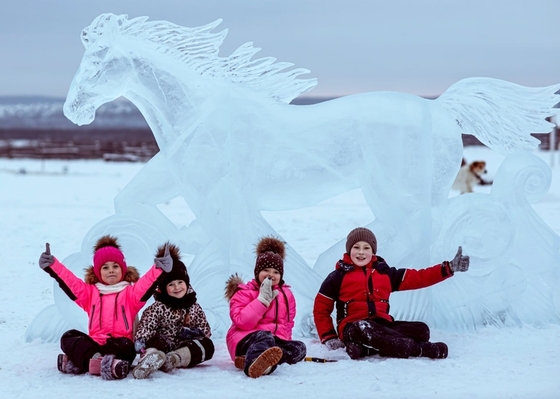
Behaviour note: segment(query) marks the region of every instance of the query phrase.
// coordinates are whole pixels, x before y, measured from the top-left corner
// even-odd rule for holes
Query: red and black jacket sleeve
[[[314,319],[318,335],[322,343],[334,338],[338,338],[337,332],[334,326],[331,314],[332,314],[335,304],[339,294],[340,288],[344,274],[344,270],[338,269],[329,274],[322,284],[315,298],[313,310]]]

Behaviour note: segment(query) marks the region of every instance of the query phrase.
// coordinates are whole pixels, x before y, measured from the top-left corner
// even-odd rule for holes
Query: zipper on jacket
[[[121,305],[121,309],[124,323],[127,331],[129,330],[129,324],[126,316],[125,309],[124,305]]]
[[[93,320],[93,319],[95,312],[95,304],[94,306],[93,304],[92,309],[90,316],[89,325],[89,330],[91,331]]]
[[[102,326],[102,311],[103,307],[102,302],[103,298],[103,294],[100,293],[100,309],[99,307],[100,312],[99,327],[101,330]]]
[[[279,308],[278,303],[278,299],[277,297],[273,300],[276,302],[275,313],[275,319],[274,317],[275,324],[275,328],[273,334],[275,334],[278,328],[278,318]]]

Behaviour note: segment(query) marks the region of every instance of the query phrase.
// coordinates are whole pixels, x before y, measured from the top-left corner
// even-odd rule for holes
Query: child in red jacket
[[[389,314],[389,297],[391,292],[424,288],[440,282],[452,276],[456,272],[469,270],[469,256],[463,256],[461,246],[452,261],[419,270],[389,267],[383,258],[377,256],[377,241],[375,235],[368,229],[359,227],[353,230],[348,234],[345,253],[342,260],[337,263],[335,271],[331,272],[323,282],[314,302],[314,318],[319,338],[331,350],[345,347],[350,358],[357,359],[365,356],[377,354],[388,357],[407,358],[411,356],[422,356],[432,358],[446,358],[448,354],[447,344],[441,342],[433,343],[429,342],[430,334],[429,326],[422,322],[395,321]],[[333,325],[331,314],[336,305],[337,330]]]
[[[61,338],[61,348],[64,353],[58,356],[58,370],[64,373],[79,374],[88,373],[98,375],[107,380],[120,379],[127,377],[130,365],[137,356],[133,340],[133,329],[136,316],[154,291],[157,278],[164,272],[171,272],[173,261],[167,247],[165,255],[155,259],[155,264],[141,279],[137,271],[133,266],[128,266],[116,238],[111,236],[103,236],[97,242],[94,248],[93,265],[86,269],[85,281],[77,277],[50,253],[50,245],[46,243],[46,251],[41,254],[38,265],[56,280],[64,292],[79,306],[88,313],[88,334],[74,329],[65,332]]]

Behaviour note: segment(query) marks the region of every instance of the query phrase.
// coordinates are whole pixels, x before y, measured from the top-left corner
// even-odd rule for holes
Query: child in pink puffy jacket
[[[246,375],[253,378],[272,373],[278,365],[283,363],[294,364],[304,359],[307,351],[304,342],[292,340],[292,332],[296,310],[296,302],[290,287],[284,283],[283,279],[285,247],[283,242],[273,237],[264,237],[256,246],[257,257],[254,272],[255,278],[246,284],[235,274],[227,280],[225,297],[229,300],[232,324],[227,333],[226,340],[229,353],[237,368],[243,369]]]
[[[50,253],[50,245],[46,243],[46,251],[40,255],[39,266],[57,281],[63,291],[79,306],[88,313],[88,334],[74,329],[64,333],[61,338],[61,348],[64,353],[58,356],[58,370],[64,373],[77,374],[88,372],[108,380],[125,378],[128,374],[129,367],[137,355],[133,340],[133,330],[136,316],[152,294],[156,286],[156,281],[162,273],[171,271],[173,262],[168,249],[163,256],[155,259],[155,264],[141,279],[135,267],[128,266],[116,238],[108,235],[100,238],[94,247],[93,266],[87,267],[84,281],[77,277]]]

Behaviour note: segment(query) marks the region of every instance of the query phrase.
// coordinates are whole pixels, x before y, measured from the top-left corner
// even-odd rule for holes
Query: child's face
[[[280,283],[281,279],[281,275],[279,271],[273,268],[266,268],[259,272],[258,277],[259,282],[261,283],[265,280],[263,279],[270,277],[272,280],[272,286],[277,285]]]
[[[166,289],[168,295],[175,298],[182,298],[187,292],[187,286],[185,281],[183,280],[174,280],[167,284]]]
[[[108,261],[102,266],[100,271],[101,277],[104,283],[108,285],[113,285],[119,283],[122,279],[122,270],[118,263],[112,261]]]
[[[356,266],[363,267],[367,265],[371,260],[373,256],[373,250],[370,244],[366,242],[362,241],[357,241],[352,247],[350,252],[350,256],[352,261]]]

